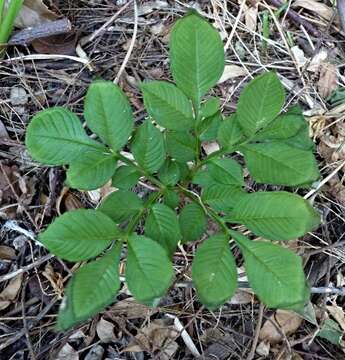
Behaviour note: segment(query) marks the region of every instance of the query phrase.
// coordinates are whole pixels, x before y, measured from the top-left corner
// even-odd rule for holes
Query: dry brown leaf
[[[292,334],[299,328],[302,323],[303,319],[299,316],[293,312],[284,310],[277,310],[264,324],[260,330],[259,339],[269,341],[271,345],[281,342],[283,338],[282,334],[285,334],[286,337]],[[276,325],[280,330],[279,332],[276,327]]]
[[[335,304],[334,304],[330,306],[326,306],[327,309],[329,313],[338,323],[341,327],[344,332],[345,330],[345,318],[344,309],[341,307]]]
[[[8,246],[2,245],[0,247],[0,259],[3,260],[12,260],[16,258],[16,253],[14,249]]]
[[[237,289],[230,301],[230,304],[237,304],[235,305],[242,304],[246,304],[251,303],[254,301],[254,297],[253,293],[250,292],[245,290]]]
[[[258,12],[258,6],[256,5],[257,6],[253,6],[246,9],[244,13],[245,15],[245,21],[246,27],[250,30],[255,31],[257,26]]]
[[[123,316],[127,319],[145,318],[150,315],[154,314],[157,310],[148,307],[135,301],[135,298],[127,298],[129,299],[122,300],[116,303],[109,309],[108,313],[115,316]]]
[[[66,343],[59,352],[57,357],[56,360],[79,360],[79,355],[77,351],[70,345],[67,343]]]
[[[106,320],[102,317],[98,322],[96,327],[96,331],[98,336],[103,343],[109,343],[117,339],[114,333],[114,325],[110,322]]]
[[[4,290],[0,293],[0,310],[2,310],[6,308],[10,305],[12,301],[14,301],[18,294],[21,288],[23,276],[22,274],[21,274],[10,280],[8,284]]]
[[[206,154],[207,155],[209,155],[219,150],[220,148],[219,144],[218,143],[214,141],[215,142],[206,142],[202,144],[202,147]]]
[[[319,80],[317,85],[319,93],[321,97],[326,98],[331,95],[331,94],[337,87],[337,69],[335,65],[330,63],[322,63],[320,67],[320,73]]]
[[[267,341],[261,341],[256,348],[256,353],[261,356],[267,357],[269,355],[270,349],[270,343]]]
[[[49,21],[56,20],[58,17],[54,12],[50,11],[46,5],[44,4],[42,0],[24,0],[24,3],[20,12],[16,20],[15,25],[20,28],[26,28],[35,26]]]
[[[54,290],[54,293],[60,297],[58,298],[63,298],[64,289],[63,278],[61,274],[54,271],[53,267],[49,264],[47,264],[44,271],[43,270],[42,274],[49,282]]]
[[[72,55],[76,55],[77,34],[73,31],[64,34],[54,35],[42,38],[35,39],[32,43],[32,45],[36,52],[43,54],[49,54]]]
[[[135,336],[135,341],[129,344],[123,351],[126,352],[138,352],[145,351],[154,352],[158,350],[164,350],[161,355],[159,359],[170,359],[176,351],[178,347],[177,343],[174,340],[177,335],[176,330],[172,326],[168,325],[166,320],[158,319],[153,321],[148,325],[141,329],[139,333]]]
[[[237,65],[225,65],[223,73],[219,81],[218,80],[218,84],[222,83],[228,80],[233,79],[237,77],[243,76],[247,74],[246,70],[242,67]]]
[[[333,9],[325,4],[324,3],[313,0],[297,0],[292,3],[292,7],[295,8],[301,8],[306,9],[318,15],[329,22],[332,19],[333,15]]]

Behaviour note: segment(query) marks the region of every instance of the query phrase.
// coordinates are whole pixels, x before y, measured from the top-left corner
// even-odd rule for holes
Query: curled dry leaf
[[[167,321],[160,319],[158,319],[153,321],[148,325],[141,329],[135,338],[135,341],[129,344],[123,351],[126,352],[138,352],[145,351],[154,352],[160,349],[161,353],[160,359],[170,359],[176,351],[178,347],[177,343],[174,340],[177,335],[177,333],[172,326],[168,325]]]
[[[8,246],[2,245],[0,247],[0,259],[3,260],[13,260],[16,258],[16,254],[14,249]]]
[[[282,310],[277,310],[264,324],[260,330],[259,337],[260,341],[269,341],[271,345],[277,344],[283,340],[283,335],[288,336],[296,332],[302,323],[303,319],[295,313],[290,311]],[[279,331],[277,330],[277,326],[281,330]]]
[[[333,15],[333,9],[322,2],[320,2],[313,0],[297,0],[292,3],[292,7],[295,8],[302,8],[310,11],[319,16],[325,20],[329,21],[332,19]]]
[[[3,291],[0,294],[0,310],[2,310],[6,308],[10,305],[12,301],[14,301],[18,294],[21,288],[23,276],[20,274],[14,278],[10,280],[10,281]]]
[[[79,356],[77,351],[70,345],[67,343],[66,343],[59,352],[57,357],[56,360],[79,360]]]
[[[320,67],[320,73],[319,80],[317,85],[319,93],[321,97],[326,98],[331,95],[331,94],[337,87],[337,69],[335,65],[330,63],[323,63]]]
[[[225,65],[223,73],[219,81],[218,80],[218,84],[222,83],[228,80],[233,79],[237,77],[244,76],[248,73],[246,71],[243,67],[236,65]]]
[[[56,20],[58,17],[54,12],[50,11],[48,7],[44,4],[42,0],[24,0],[24,3],[20,12],[16,20],[15,25],[20,28],[32,27],[49,21]]]
[[[136,302],[134,298],[127,298],[127,299],[119,301],[112,306],[111,307],[108,312],[112,315],[117,316],[123,316],[128,320],[140,318],[146,318],[146,317],[154,314],[157,310],[153,308],[150,308],[140,303]]]
[[[114,333],[114,325],[110,322],[106,320],[102,317],[98,322],[96,327],[96,331],[99,338],[103,343],[109,343],[117,339]]]

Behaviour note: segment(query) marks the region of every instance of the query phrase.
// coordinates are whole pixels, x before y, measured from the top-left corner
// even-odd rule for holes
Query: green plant
[[[15,20],[23,4],[24,0],[10,0],[6,10],[5,4],[5,0],[0,0],[0,57],[3,53],[3,49],[2,51],[1,46],[6,44],[12,32],[14,25]]]
[[[196,13],[192,12],[176,22],[172,32],[170,43],[170,65],[176,85],[165,81],[144,82],[141,87],[145,104],[149,117],[133,131],[134,121],[129,102],[119,87],[110,82],[98,81],[92,83],[86,96],[84,115],[88,128],[99,137],[100,142],[89,138],[78,117],[65,108],[57,107],[40,112],[32,120],[27,130],[26,145],[33,158],[47,165],[68,165],[66,182],[71,187],[85,190],[98,188],[112,178],[113,185],[119,189],[108,196],[96,210],[84,209],[68,212],[59,217],[39,236],[39,240],[54,254],[69,261],[90,261],[75,272],[67,288],[58,319],[58,328],[65,329],[89,317],[114,300],[120,285],[118,269],[124,249],[128,249],[125,274],[127,286],[136,299],[144,304],[155,305],[173,283],[172,257],[179,241],[183,244],[201,239],[206,232],[208,218],[219,225],[219,233],[208,238],[198,247],[192,266],[192,276],[200,301],[210,309],[218,308],[234,294],[237,284],[237,270],[231,247],[237,245],[242,253],[249,281],[260,300],[270,307],[301,309],[309,296],[301,259],[293,252],[272,242],[294,239],[307,233],[319,224],[319,216],[308,202],[298,195],[284,191],[262,191],[255,193],[246,193],[241,164],[228,156],[241,151],[252,178],[258,183],[297,187],[306,187],[319,178],[319,172],[312,152],[313,144],[308,136],[308,127],[298,107],[282,112],[285,99],[284,90],[276,74],[271,72],[259,76],[248,84],[240,96],[236,113],[224,119],[221,114],[219,98],[202,98],[215,85],[222,74],[224,66],[224,52],[222,42],[216,30]],[[131,190],[142,176],[157,189],[142,200]],[[217,140],[221,149],[207,156],[202,152],[202,142]],[[254,234],[267,240],[251,240],[233,228],[234,224],[242,224]],[[120,150],[125,146],[133,153],[134,161]]]

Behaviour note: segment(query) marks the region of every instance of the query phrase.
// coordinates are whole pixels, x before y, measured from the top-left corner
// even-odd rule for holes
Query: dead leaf
[[[53,267],[49,264],[47,264],[44,271],[42,273],[43,276],[48,280],[51,285],[53,289],[55,294],[60,298],[64,297],[63,296],[64,290],[63,278],[61,274],[54,271]]]
[[[151,315],[158,311],[153,308],[150,308],[144,305],[139,303],[133,298],[127,298],[116,303],[109,309],[108,313],[115,316],[123,316],[127,319],[132,320],[130,319],[145,318]]]
[[[320,67],[320,73],[319,80],[317,86],[321,97],[326,98],[331,95],[331,94],[337,87],[337,69],[335,65],[334,64],[326,63],[322,63]]]
[[[270,349],[270,343],[267,341],[261,341],[256,348],[256,353],[261,356],[267,357],[269,355]]]
[[[66,343],[59,352],[57,357],[56,360],[79,360],[79,356],[77,351],[70,345],[67,343]]]
[[[8,246],[2,245],[0,247],[0,259],[3,260],[14,260],[16,257],[16,253],[14,249]]]
[[[295,45],[296,46],[291,47],[291,51],[294,57],[297,64],[298,68],[302,68],[306,63],[309,60],[305,57],[304,52],[299,46]]]
[[[295,8],[301,8],[306,9],[318,15],[325,20],[329,21],[332,19],[333,15],[333,9],[322,2],[320,2],[313,0],[297,0],[292,3],[292,7]]]
[[[99,338],[103,343],[109,343],[116,340],[116,337],[114,333],[114,325],[110,322],[106,320],[102,317],[98,322],[96,327],[96,331]]]
[[[219,84],[231,79],[235,79],[234,78],[247,75],[247,74],[246,70],[242,67],[237,65],[225,65],[223,73],[218,83]]]
[[[249,291],[237,289],[230,301],[230,304],[237,304],[235,305],[242,304],[246,304],[251,303],[254,301],[254,297],[253,293],[249,292]]]
[[[36,39],[32,41],[32,45],[36,52],[43,54],[49,54],[72,55],[76,55],[77,34],[74,32],[69,32],[69,33],[50,36]]]
[[[209,155],[219,150],[220,148],[219,144],[218,143],[214,141],[215,142],[206,142],[202,144],[202,147],[206,154],[207,155]]]
[[[345,316],[343,308],[335,304],[330,305],[332,306],[326,306],[327,309],[330,314],[338,323],[339,324],[343,331],[345,331]]]
[[[22,274],[21,274],[10,280],[8,284],[4,290],[0,293],[0,310],[3,310],[8,307],[11,303],[11,302],[15,300],[21,288],[23,276]]]
[[[0,121],[0,140],[3,139],[1,140],[9,139],[9,135],[5,126],[1,120]]]
[[[307,68],[308,71],[313,72],[318,72],[320,67],[322,63],[326,61],[328,57],[328,51],[325,49],[321,49],[320,51],[315,54]]]
[[[48,7],[44,4],[42,0],[24,0],[24,2],[20,12],[16,19],[15,23],[16,27],[23,28],[32,27],[41,24],[45,22],[55,20],[59,18],[54,12],[50,11]]]
[[[258,10],[258,5],[247,8],[244,12],[245,16],[245,21],[246,27],[250,30],[255,31],[257,26]]]
[[[299,316],[293,312],[284,310],[277,310],[264,324],[260,330],[259,339],[269,341],[271,345],[281,342],[283,338],[282,334],[285,334],[286,337],[294,333],[299,327],[302,323],[303,319]],[[280,330],[279,332],[276,327],[276,325]]]
[[[167,359],[171,359],[173,355],[178,348],[178,344],[174,340],[178,334],[174,328],[168,324],[167,320],[156,319],[148,325],[141,329],[136,336],[134,341],[127,346],[123,351],[126,352],[140,352],[144,351],[155,352],[158,350],[161,350],[161,355],[159,358],[163,360]]]

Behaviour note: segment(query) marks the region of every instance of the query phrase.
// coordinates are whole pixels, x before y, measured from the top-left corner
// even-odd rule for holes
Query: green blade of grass
[[[4,44],[7,42],[10,35],[13,29],[15,20],[23,4],[23,0],[14,0],[10,1],[10,2],[7,10],[5,14],[4,5],[4,0],[0,0],[0,9],[1,20],[2,20],[0,24],[0,44]]]

